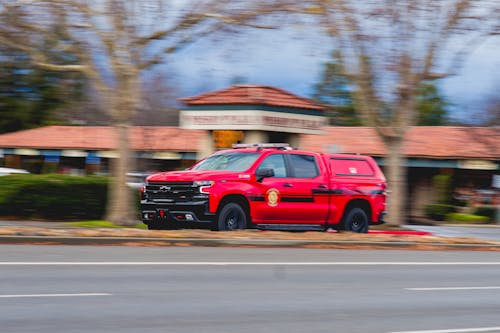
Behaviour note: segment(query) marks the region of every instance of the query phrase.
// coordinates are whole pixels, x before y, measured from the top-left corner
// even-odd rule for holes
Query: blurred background
[[[500,141],[500,83],[499,2],[494,0],[471,1],[296,1],[288,0],[234,1],[166,1],[0,0],[0,176],[0,215],[28,218],[65,219],[105,218],[116,224],[136,223],[137,192],[147,175],[160,171],[184,169],[217,149],[229,148],[234,143],[285,142],[302,149],[324,152],[367,154],[374,157],[383,168],[389,183],[389,224],[396,225],[423,219],[492,223],[498,220]]]

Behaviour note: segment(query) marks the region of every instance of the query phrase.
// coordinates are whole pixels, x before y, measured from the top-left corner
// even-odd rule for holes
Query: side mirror
[[[263,168],[257,170],[255,176],[256,174],[256,178],[257,182],[261,182],[264,178],[274,177],[275,174],[273,169],[269,168]]]

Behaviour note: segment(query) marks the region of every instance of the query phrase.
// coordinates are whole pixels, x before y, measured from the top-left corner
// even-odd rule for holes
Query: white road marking
[[[58,262],[49,261],[45,262],[0,262],[0,266],[156,266],[154,265],[163,266],[277,266],[365,266],[445,266],[478,266],[482,265],[491,266],[499,266],[500,262],[235,262],[230,261],[210,262],[181,261],[155,262],[116,261],[88,262],[83,261],[71,262]]]
[[[99,296],[110,296],[113,294],[107,293],[75,293],[71,294],[22,294],[4,295],[0,295],[0,298],[24,298],[43,297],[78,297]]]
[[[457,290],[487,290],[500,289],[500,286],[484,286],[482,287],[437,287],[417,288],[405,288],[406,290],[417,291],[436,291]]]
[[[391,333],[458,333],[479,332],[486,332],[499,331],[500,333],[500,326],[498,327],[492,327],[472,328],[454,329],[432,330],[408,331],[392,332],[388,332]]]

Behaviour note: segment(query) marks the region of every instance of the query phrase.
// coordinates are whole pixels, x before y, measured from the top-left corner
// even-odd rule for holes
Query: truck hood
[[[164,172],[151,175],[145,179],[149,182],[183,182],[187,181],[210,180],[218,180],[224,178],[236,178],[238,174],[242,174],[239,172],[233,172],[225,170],[216,171],[200,170],[186,170],[184,171],[178,171]]]

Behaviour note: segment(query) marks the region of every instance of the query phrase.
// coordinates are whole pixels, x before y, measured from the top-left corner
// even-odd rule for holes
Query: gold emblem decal
[[[266,192],[267,202],[269,206],[273,207],[277,206],[279,201],[280,195],[279,191],[277,189],[271,188],[273,189],[270,189]]]

